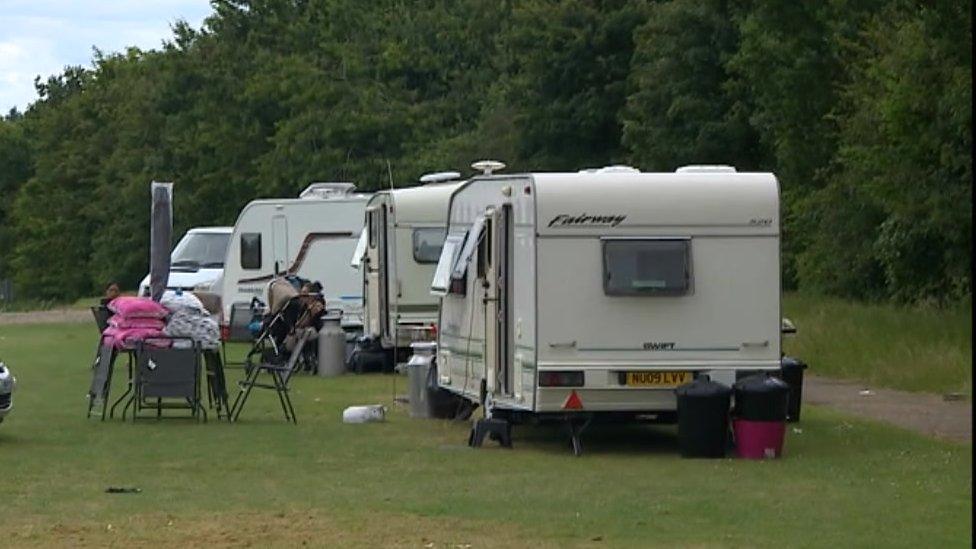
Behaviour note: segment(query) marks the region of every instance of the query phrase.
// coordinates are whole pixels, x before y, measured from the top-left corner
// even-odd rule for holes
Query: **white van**
[[[733,384],[738,373],[780,368],[780,225],[778,183],[772,173],[737,173],[733,168],[704,166],[679,169],[677,173],[644,173],[632,168],[618,166],[585,172],[479,176],[462,184],[450,198],[447,235],[432,284],[432,292],[441,297],[436,367],[439,387],[483,406],[490,417],[513,421],[530,416],[590,418],[602,414],[633,418],[667,417],[676,411],[674,388],[703,373],[722,383]]]
[[[171,263],[167,289],[189,291],[196,290],[212,292],[219,292],[224,266],[224,262],[232,227],[196,227],[188,230],[171,252]],[[139,283],[139,296],[149,296],[149,274]]]
[[[371,194],[355,193],[355,185],[351,183],[312,183],[295,199],[262,199],[252,201],[243,208],[234,226],[227,252],[221,295],[224,325],[231,324],[232,310],[247,311],[252,298],[257,297],[267,303],[266,289],[269,282],[276,274],[290,274],[322,283],[327,307],[343,310],[343,327],[352,331],[362,329],[362,291],[360,274],[348,263],[364,225],[364,211]],[[250,314],[234,315],[235,326],[230,326],[230,331],[238,331],[250,321]]]
[[[423,175],[421,179],[422,186],[376,192],[366,207],[366,223],[360,240],[361,244],[353,258],[353,266],[360,269],[365,298],[364,312],[364,335],[378,338],[383,349],[408,351],[411,340],[426,337],[422,332],[430,332],[437,320],[439,299],[430,294],[430,285],[446,234],[447,207],[451,194],[460,184],[457,171]]]

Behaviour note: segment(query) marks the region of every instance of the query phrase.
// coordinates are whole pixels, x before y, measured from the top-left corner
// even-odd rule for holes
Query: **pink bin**
[[[756,421],[740,419],[733,419],[733,428],[736,446],[737,457],[748,459],[766,459],[779,458],[782,454],[784,444],[786,425],[785,421]]]

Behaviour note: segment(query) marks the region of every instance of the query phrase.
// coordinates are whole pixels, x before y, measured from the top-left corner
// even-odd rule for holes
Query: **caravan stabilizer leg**
[[[492,440],[497,440],[503,448],[512,448],[511,433],[511,425],[507,420],[499,418],[483,418],[476,421],[472,427],[469,437],[468,444],[471,447],[481,447],[485,437],[489,435]]]
[[[565,426],[566,425],[570,435],[570,442],[573,453],[577,457],[581,456],[583,450],[581,440],[581,434],[590,423],[592,419],[591,417],[587,417],[584,419],[579,419],[567,418]]]

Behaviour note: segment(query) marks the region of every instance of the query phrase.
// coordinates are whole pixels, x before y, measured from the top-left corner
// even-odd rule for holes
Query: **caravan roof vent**
[[[322,199],[338,197],[350,194],[354,192],[356,188],[355,183],[345,182],[315,182],[310,184],[307,188],[300,193],[299,197],[304,199],[308,198],[313,199]]]
[[[492,160],[483,160],[472,163],[471,167],[475,170],[481,171],[485,175],[492,175],[493,171],[503,170],[506,166],[503,162]]]
[[[622,165],[613,165],[593,170],[593,172],[598,173],[640,173],[639,169],[630,166]]]
[[[675,173],[736,173],[736,169],[732,166],[724,165],[690,165],[677,168]]]
[[[440,172],[424,174],[419,180],[420,182],[425,184],[430,183],[438,183],[457,180],[461,178],[461,174],[458,172],[448,171],[450,172]]]

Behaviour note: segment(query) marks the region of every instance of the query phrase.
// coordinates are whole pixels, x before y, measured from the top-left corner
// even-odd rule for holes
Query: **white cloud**
[[[0,113],[14,106],[21,110],[37,98],[33,83],[35,77],[40,75],[42,79],[61,72],[65,66],[74,65],[90,66],[93,46],[107,53],[122,51],[130,45],[145,49],[159,48],[163,40],[171,37],[170,25],[178,19],[184,19],[194,27],[199,27],[211,10],[208,0],[142,0],[120,1],[78,0],[0,0]]]

